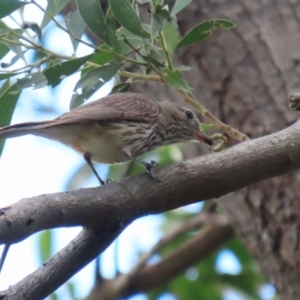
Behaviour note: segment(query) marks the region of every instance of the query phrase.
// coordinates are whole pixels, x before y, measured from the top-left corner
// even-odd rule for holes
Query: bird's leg
[[[144,166],[146,170],[146,171],[151,178],[158,180],[154,175],[153,172],[153,168],[158,165],[155,161],[153,161],[152,159],[150,163],[142,161],[139,160],[131,156],[130,152],[125,148],[123,148],[122,151],[125,157],[132,161],[140,164]]]
[[[84,158],[89,167],[90,167],[95,175],[99,181],[100,185],[104,185],[105,183],[100,177],[97,172],[93,165],[91,160],[91,156],[90,153],[86,152],[83,155]]]

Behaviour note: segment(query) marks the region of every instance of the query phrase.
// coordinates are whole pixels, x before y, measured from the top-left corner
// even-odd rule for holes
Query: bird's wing
[[[93,102],[78,107],[62,115],[53,121],[49,126],[67,124],[78,122],[96,121],[97,122],[113,120],[127,120],[145,122],[150,122],[156,119],[160,111],[158,103],[151,99],[141,94],[133,93],[119,93],[110,95]]]

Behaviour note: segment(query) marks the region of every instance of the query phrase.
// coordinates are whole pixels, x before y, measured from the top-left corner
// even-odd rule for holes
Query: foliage
[[[8,27],[4,21],[0,20],[0,59],[5,59],[1,63],[0,80],[3,84],[0,89],[0,126],[9,125],[18,99],[23,89],[31,87],[35,89],[49,85],[53,87],[58,85],[67,77],[77,72],[81,72],[81,77],[74,87],[74,93],[70,101],[71,109],[84,103],[87,99],[107,82],[115,78],[113,92],[128,91],[134,83],[143,80],[161,81],[173,88],[189,103],[193,105],[199,112],[204,114],[205,110],[196,100],[189,85],[185,80],[183,72],[190,72],[191,66],[175,66],[172,57],[177,50],[201,42],[211,34],[213,29],[231,29],[235,24],[227,20],[207,20],[194,27],[181,40],[176,15],[189,4],[192,0],[177,0],[171,9],[160,0],[143,0],[131,2],[127,0],[108,0],[109,8],[105,12],[98,1],[88,0],[76,0],[77,11],[68,13],[64,18],[65,24],[57,21],[57,16],[70,0],[59,1],[49,0],[45,10],[37,1],[25,2],[13,0],[2,0],[0,4],[0,15],[2,19],[17,10],[23,20],[24,7],[36,6],[45,14],[40,26],[32,20],[26,20],[15,28]],[[242,273],[234,275],[219,274],[215,267],[218,253],[213,254],[203,262],[195,266],[194,270],[199,276],[191,281],[185,274],[149,294],[149,299],[155,299],[167,291],[174,294],[178,299],[222,299],[224,289],[229,288],[240,291],[250,299],[261,299],[258,294],[258,288],[264,281],[256,270],[255,264],[241,243],[235,239],[225,246],[236,254],[243,268]],[[68,34],[73,46],[74,54],[64,55],[53,51],[42,42],[45,29],[50,22],[54,22],[57,27]],[[141,172],[140,166],[135,164],[129,166],[121,165],[109,167],[109,178],[113,180]],[[179,151],[177,146],[170,146],[155,151],[156,161],[161,165],[166,165],[176,160],[173,154]],[[40,258],[42,262],[52,254],[50,250],[53,243],[52,233],[48,231],[40,234]],[[190,212],[181,214],[174,212],[165,215],[164,225],[169,228],[193,216]],[[160,252],[162,257],[190,238],[187,234],[171,242]],[[150,24],[146,24],[141,21],[138,11],[139,4],[150,6]],[[85,41],[82,37],[88,27],[103,43],[99,46]],[[80,57],[76,56],[77,48],[80,43],[90,47],[89,55]],[[139,66],[139,71],[135,73],[126,71],[126,62]],[[77,174],[88,176],[81,167],[67,186],[73,186],[72,180],[77,180]],[[33,52],[34,62],[28,63],[26,57],[27,52]],[[11,61],[6,62],[5,56],[9,52],[15,53]],[[74,287],[70,281],[67,288],[74,297]],[[23,65],[14,69],[14,65],[19,61],[23,61]],[[219,123],[214,123],[215,118],[210,118],[211,123],[217,127]],[[0,142],[0,156],[4,146],[4,142]],[[205,123],[202,128],[209,129],[210,125]]]

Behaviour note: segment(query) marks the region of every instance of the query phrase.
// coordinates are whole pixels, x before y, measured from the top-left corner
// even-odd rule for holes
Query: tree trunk
[[[180,50],[176,58],[176,65],[189,65],[193,67],[192,71],[186,74],[187,81],[193,86],[196,97],[220,119],[243,132],[253,139],[282,129],[297,120],[297,114],[288,110],[288,98],[290,94],[300,89],[299,81],[300,67],[300,2],[295,0],[262,1],[256,0],[194,0],[179,16],[179,25],[184,34],[198,23],[209,19],[222,18],[236,22],[236,29],[214,31],[211,37],[199,44]],[[300,216],[298,178],[299,172],[269,180],[231,194],[217,201],[231,219],[232,223],[249,250],[257,259],[262,271],[284,299],[300,299],[300,247],[299,242]],[[175,96],[165,86],[155,83],[155,88],[149,88],[149,82],[136,88],[155,99],[169,100]]]

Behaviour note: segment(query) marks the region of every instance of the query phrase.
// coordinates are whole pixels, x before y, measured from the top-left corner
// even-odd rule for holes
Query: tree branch
[[[163,285],[183,272],[190,267],[200,262],[213,252],[217,250],[221,245],[233,236],[234,232],[229,223],[227,216],[223,215],[210,214],[206,213],[201,213],[195,217],[182,223],[177,227],[161,239],[149,252],[142,256],[133,269],[129,273],[121,275],[111,280],[102,281],[94,287],[91,293],[83,300],[90,300],[103,299],[107,300],[122,299],[133,295],[139,292],[146,292]],[[162,259],[157,263],[153,265],[146,265],[147,260],[170,242],[183,233],[192,230],[199,229],[199,225],[206,221],[213,222],[203,228],[194,236],[174,251]]]
[[[46,262],[46,264],[20,282],[0,294],[0,299],[39,299],[51,292],[92,260],[111,243],[116,236],[132,221],[144,215],[159,213],[203,200],[215,198],[265,179],[284,174],[300,168],[300,158],[299,154],[300,142],[299,136],[300,128],[300,121],[288,128],[275,134],[240,144],[224,151],[196,158],[157,170],[155,175],[162,181],[157,183],[144,174],[127,178],[98,188],[84,189],[72,192],[43,195],[31,198],[23,199],[10,207],[0,210],[0,243],[15,243],[38,231],[49,228],[80,225],[87,226],[94,230],[85,230],[66,247]]]

